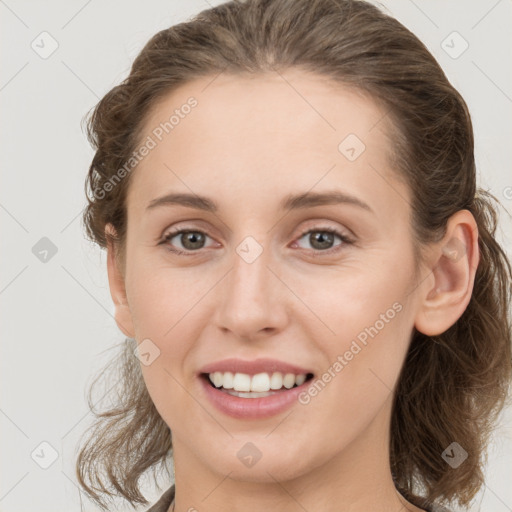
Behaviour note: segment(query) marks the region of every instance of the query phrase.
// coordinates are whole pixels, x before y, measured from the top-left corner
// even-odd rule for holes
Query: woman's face
[[[141,365],[147,388],[161,416],[171,429],[177,462],[180,452],[204,470],[239,479],[268,482],[299,476],[357,449],[360,461],[388,450],[387,431],[393,392],[408,346],[418,310],[418,282],[415,278],[411,227],[410,192],[395,176],[388,159],[392,141],[386,137],[386,113],[366,97],[344,87],[329,85],[324,79],[297,71],[249,77],[222,74],[190,82],[161,100],[145,123],[141,140],[147,149],[134,173],[127,198],[128,218],[125,277],[126,307],[118,306],[116,317],[122,330],[141,344]],[[235,397],[212,387],[202,375],[205,369],[244,374],[235,378],[238,388],[257,381],[264,386],[272,376],[281,363],[299,368],[281,368],[284,374],[310,373],[315,376],[296,389],[282,390],[266,398]],[[255,362],[263,358],[275,360],[277,365],[238,366],[227,359]],[[187,195],[187,201],[158,200],[171,194]],[[187,234],[165,236],[176,230],[191,231]]]

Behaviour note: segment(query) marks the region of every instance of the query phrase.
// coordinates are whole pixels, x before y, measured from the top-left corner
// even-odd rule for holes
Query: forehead
[[[141,206],[170,188],[185,192],[213,189],[217,192],[239,190],[244,187],[263,194],[296,186],[300,190],[308,189],[321,180],[323,187],[342,184],[349,188],[360,187],[370,189],[394,178],[389,165],[390,139],[385,110],[364,93],[299,70],[257,75],[225,75],[201,77],[183,85],[159,100],[153,107],[145,121],[141,137],[142,141],[152,138],[154,146],[135,169],[128,200]]]

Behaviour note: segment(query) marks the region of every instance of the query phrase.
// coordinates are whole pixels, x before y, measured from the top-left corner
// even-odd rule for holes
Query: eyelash
[[[355,242],[345,235],[333,228],[313,228],[305,231],[296,239],[299,240],[309,233],[314,232],[329,233],[337,236],[343,243],[330,249],[322,250],[317,250],[313,249],[313,253],[320,255],[324,254],[329,255],[339,251],[346,245],[351,245]],[[164,236],[160,243],[166,245],[166,249],[175,254],[187,256],[194,256],[201,250],[191,251],[185,251],[171,247],[167,242],[168,242],[177,235],[189,232],[200,233],[208,237],[206,233],[198,229],[181,228],[176,230],[171,231],[164,235]]]

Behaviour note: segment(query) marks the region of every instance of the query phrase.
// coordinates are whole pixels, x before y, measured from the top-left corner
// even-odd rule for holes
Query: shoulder
[[[174,484],[169,488],[168,488],[156,503],[146,510],[146,512],[167,512],[174,497],[175,492],[175,488]]]

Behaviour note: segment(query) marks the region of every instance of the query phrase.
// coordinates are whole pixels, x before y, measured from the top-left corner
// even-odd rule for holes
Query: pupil
[[[182,235],[182,244],[188,249],[194,249],[201,248],[201,242],[205,243],[204,242],[204,234],[197,232],[187,232]]]
[[[330,244],[332,244],[334,235],[328,232],[315,232],[310,235],[310,242],[313,247],[315,247],[315,244],[319,243],[319,248],[329,248]]]

